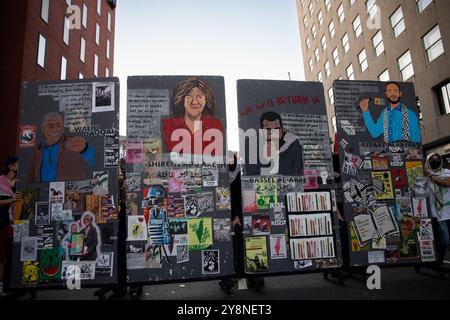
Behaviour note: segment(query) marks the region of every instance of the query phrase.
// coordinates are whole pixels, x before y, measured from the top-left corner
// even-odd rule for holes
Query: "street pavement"
[[[221,289],[218,281],[207,281],[144,286],[140,299],[145,300],[261,300],[405,300],[433,300],[450,299],[450,271],[442,279],[436,271],[428,269],[422,269],[420,273],[416,272],[413,267],[397,267],[381,269],[381,290],[369,290],[366,285],[366,281],[362,275],[355,275],[345,279],[343,285],[339,285],[337,279],[330,277],[326,281],[321,273],[305,274],[271,277],[265,278],[265,286],[258,292],[252,289],[238,290],[236,285],[230,294]],[[94,295],[95,289],[83,289],[79,290],[37,291],[36,300],[87,300],[98,299]],[[128,294],[118,299],[131,299]],[[28,299],[26,295],[19,299]],[[450,263],[445,266],[450,267]]]

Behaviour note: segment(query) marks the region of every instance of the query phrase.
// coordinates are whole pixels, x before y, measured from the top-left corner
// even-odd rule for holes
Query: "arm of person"
[[[0,206],[8,206],[12,204],[13,202],[14,204],[14,199],[11,197],[7,199],[0,200]]]
[[[444,187],[450,187],[450,177],[440,178],[436,176],[432,176],[430,177],[431,181],[432,181],[438,185]]]
[[[94,148],[90,146],[90,145],[86,143],[86,147],[85,150],[80,153],[83,158],[87,161],[89,166],[92,167],[94,166]]]
[[[409,109],[408,110],[408,116],[410,135],[410,141],[416,143],[421,143],[421,134],[419,122],[418,118],[416,113]]]
[[[381,136],[383,134],[384,130],[383,123],[384,113],[385,111],[382,112],[376,123],[373,120],[369,110],[362,112],[362,115],[365,125],[369,132],[372,137],[373,138],[377,138]]]

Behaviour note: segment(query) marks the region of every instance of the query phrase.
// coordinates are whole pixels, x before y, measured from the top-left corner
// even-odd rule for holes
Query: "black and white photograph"
[[[219,250],[203,250],[202,253],[202,273],[206,275],[207,274],[216,274],[220,273],[220,265]]]
[[[99,112],[103,112],[114,111],[114,96],[115,98],[114,89],[114,83],[93,83],[93,91],[92,112],[94,113]]]
[[[49,203],[47,202],[36,202],[35,209],[35,225],[38,226],[48,225],[50,224],[50,220]]]
[[[21,246],[21,260],[19,260],[23,262],[26,261],[36,261],[37,257],[37,250],[38,244],[37,237],[27,237],[22,239]]]

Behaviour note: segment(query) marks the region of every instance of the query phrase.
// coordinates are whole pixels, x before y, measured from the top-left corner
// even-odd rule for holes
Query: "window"
[[[362,30],[360,16],[358,15],[353,22],[353,29],[355,33],[355,38],[357,38],[362,34]]]
[[[72,0],[66,0],[67,7],[68,5],[70,7],[72,4]]]
[[[409,50],[403,54],[399,59],[398,57],[398,65],[402,76],[402,80],[404,81],[408,79],[414,75],[414,69],[413,67],[411,55]]]
[[[342,39],[342,44],[344,49],[344,53],[348,52],[350,48],[349,43],[349,38],[347,33],[345,33]]]
[[[433,1],[434,0],[416,0],[417,7],[419,14],[423,12]]]
[[[101,15],[101,4],[102,0],[97,0],[97,11],[98,15]]]
[[[50,0],[42,0],[41,9],[41,18],[47,23],[48,23],[49,13],[49,4]]]
[[[316,61],[317,62],[318,62],[320,57],[319,54],[319,50],[317,47],[314,52],[315,53]]]
[[[310,37],[308,36],[307,35],[306,42],[307,48],[310,49],[311,45]]]
[[[45,68],[45,64],[46,48],[46,38],[40,34],[39,37],[38,49],[38,53],[37,62],[40,67]]]
[[[381,55],[384,51],[384,46],[382,34],[381,30],[379,31],[378,31],[372,39],[373,44],[375,51],[377,57]]]
[[[325,67],[326,77],[329,77],[331,75],[330,64],[328,60],[327,60],[325,64]]]
[[[378,11],[378,7],[376,5],[376,0],[369,0],[366,2],[367,10],[368,14],[370,18],[374,18],[377,15]]]
[[[323,81],[322,77],[322,73],[320,71],[317,76],[318,81],[321,82]]]
[[[109,77],[109,68],[106,67],[105,70],[105,77]]]
[[[379,81],[381,81],[386,82],[390,80],[389,72],[387,68],[383,73],[378,76]]]
[[[340,24],[341,23],[344,21],[345,17],[344,11],[343,4],[341,3],[337,11],[338,16]]]
[[[338,80],[342,80],[342,76],[340,76],[339,75]]]
[[[308,20],[306,14],[303,19],[303,22],[305,29],[308,27]]]
[[[98,55],[96,54],[94,54],[94,76],[97,77],[98,77]]]
[[[333,53],[332,53],[335,66],[339,65],[340,62],[338,50],[336,47],[333,51]]]
[[[325,4],[327,11],[329,11],[331,7],[331,0],[325,0]]]
[[[440,88],[438,92],[439,96],[441,112],[442,115],[449,114],[450,114],[450,82],[448,82],[443,85]]]
[[[79,79],[84,79],[84,76],[80,71],[79,75]]]
[[[335,134],[337,131],[337,127],[336,116],[333,116],[332,119],[332,124],[334,132]]]
[[[87,29],[88,15],[88,8],[83,2],[82,22],[82,24],[85,29]]]
[[[313,39],[315,39],[317,35],[315,24],[314,23],[311,30],[313,37]]]
[[[100,42],[100,25],[99,27],[98,23],[96,23],[96,32],[95,41],[98,46]]]
[[[328,95],[330,103],[330,104],[334,104],[334,94],[332,86],[328,91]]]
[[[349,0],[350,6],[352,6],[355,2],[355,0]]]
[[[68,18],[66,16],[64,19],[64,27],[63,36],[63,40],[66,45],[69,45],[69,40],[70,26],[70,22]]]
[[[309,60],[309,64],[310,72],[314,71],[313,70],[313,61],[311,57]]]
[[[402,7],[399,7],[390,18],[392,28],[394,33],[394,37],[396,38],[406,29],[403,17]]]
[[[112,17],[110,12],[108,12],[108,30],[111,31],[112,21]]]
[[[321,42],[324,53],[326,49],[327,48],[326,39],[325,35],[323,35],[321,39]]]
[[[61,70],[60,79],[62,80],[66,80],[67,72],[67,59],[63,56],[62,55],[61,64]]]
[[[367,57],[365,49],[364,49],[359,53],[358,57],[361,69],[361,72],[363,72],[368,69]]]
[[[334,23],[335,22],[331,21],[328,27],[330,35],[330,38],[333,38],[335,34],[335,30]]]
[[[352,64],[351,63],[347,69],[346,68],[347,75],[349,80],[353,80],[355,79],[354,76],[354,72]]]
[[[109,60],[110,58],[110,43],[109,39],[107,39],[106,54],[107,59]]]
[[[81,37],[80,54],[80,59],[84,64],[85,60],[85,54],[86,42],[84,38],[82,37]]]
[[[321,9],[318,14],[318,19],[320,27],[323,23],[323,15]]]
[[[431,62],[444,53],[444,49],[440,31],[439,25],[437,25],[423,37],[423,41],[429,62]]]
[[[313,4],[314,3],[310,2],[308,8],[309,12],[312,17],[313,14]]]

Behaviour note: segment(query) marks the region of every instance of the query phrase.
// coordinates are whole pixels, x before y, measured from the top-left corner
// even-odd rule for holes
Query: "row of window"
[[[444,48],[441,36],[439,25],[435,25],[427,34],[423,36],[422,40],[427,56],[428,61],[431,62],[444,53]],[[414,75],[414,70],[410,51],[408,50],[397,59],[398,64],[401,75],[403,81],[405,81]],[[372,39],[375,53],[378,58],[384,51],[384,47],[381,29]],[[368,68],[368,65],[366,49],[363,49],[358,55],[358,59],[361,72],[365,72]],[[332,53],[335,67],[340,63],[337,47]],[[346,33],[342,40],[345,53],[349,50],[348,37]],[[324,66],[327,78],[331,75],[330,62],[327,60]],[[347,74],[349,77],[354,74],[352,64],[347,69]],[[312,57],[309,61],[309,65],[311,72],[313,69]],[[317,78],[322,82],[322,75],[319,71]],[[386,77],[383,72],[380,80],[385,81]],[[316,59],[318,62],[319,56],[318,51],[316,48]]]
[[[47,39],[41,34],[39,34],[38,49],[38,53],[37,62],[40,67],[45,68],[45,61],[46,53]],[[62,56],[61,63],[61,74],[60,79],[65,81],[67,74],[67,66],[68,62],[66,57]],[[93,73],[95,77],[99,76],[99,63],[98,55],[94,52],[94,58]],[[85,42],[83,38],[82,38],[81,46],[80,59],[85,63]],[[105,76],[109,78],[109,68],[106,67],[105,72]],[[80,72],[79,77],[81,80],[84,76]]]
[[[47,40],[41,33],[39,36],[37,64],[45,69],[46,46]],[[50,2],[51,0],[42,0],[41,11],[41,18],[48,24]],[[70,22],[66,16],[64,22],[63,42],[67,45],[69,45]],[[85,3],[83,3],[82,16],[81,22],[83,27],[87,30],[88,8]],[[80,60],[85,63],[86,40],[81,35],[80,52]],[[66,78],[67,60],[64,56],[62,56],[61,65],[61,79],[63,80]],[[100,26],[97,22],[96,25],[95,42],[99,47],[100,43]],[[98,78],[98,56],[95,52],[94,57],[94,75]],[[106,42],[106,56],[109,61],[110,58],[110,41],[107,37]],[[101,17],[102,0],[97,0],[97,14]],[[111,14],[108,10],[108,30],[111,31],[111,27],[112,19]],[[71,0],[66,0],[66,5],[71,6],[72,5]],[[109,76],[109,69],[106,68],[105,76]],[[84,77],[80,72],[80,78]]]

